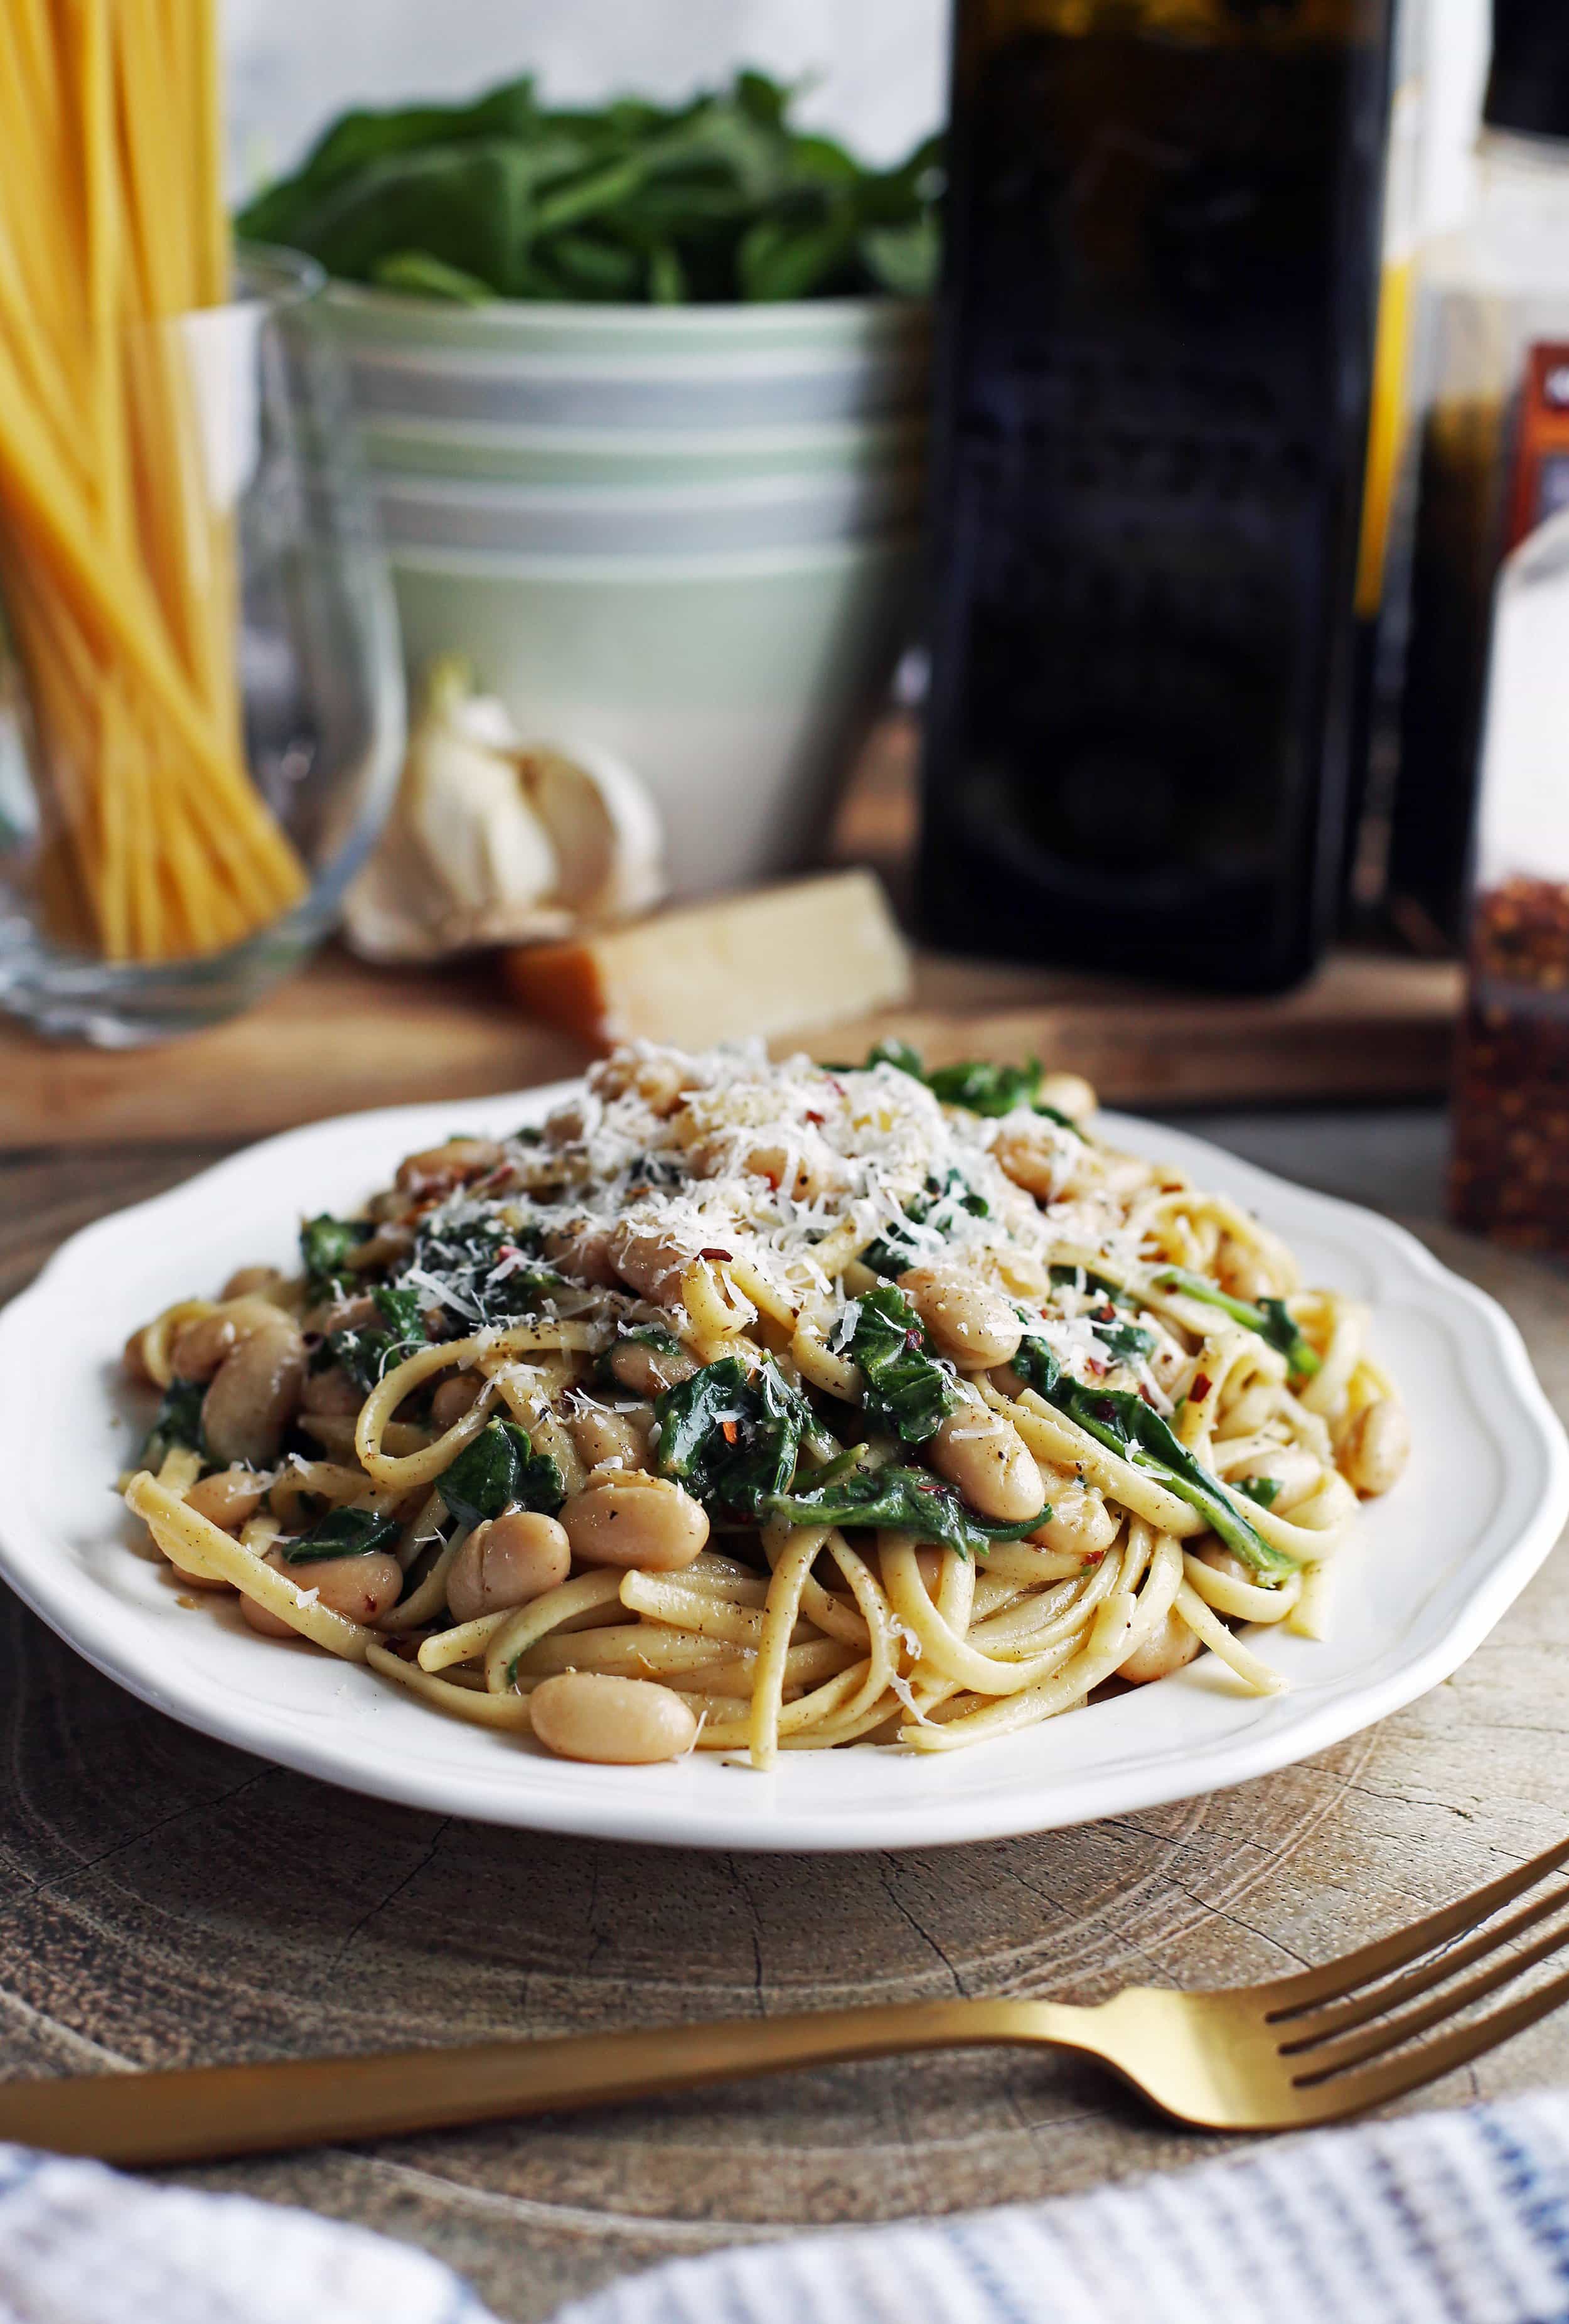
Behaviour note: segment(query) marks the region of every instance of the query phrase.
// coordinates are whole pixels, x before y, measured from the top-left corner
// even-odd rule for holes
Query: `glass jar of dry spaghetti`
[[[288,254],[243,253],[216,301],[179,308],[132,296],[80,222],[83,297],[58,308],[0,280],[0,1004],[43,1030],[122,1047],[206,1025],[238,1010],[293,967],[324,934],[390,803],[403,744],[403,687],[385,564],[334,350],[312,315],[317,270]],[[119,236],[102,229],[125,272],[169,249],[174,229],[139,254],[128,194]],[[191,264],[185,287],[202,290],[202,267]]]

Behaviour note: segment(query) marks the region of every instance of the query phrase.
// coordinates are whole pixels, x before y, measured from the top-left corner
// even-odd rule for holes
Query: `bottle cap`
[[[1493,49],[1482,117],[1490,126],[1524,134],[1569,139],[1569,8],[1563,0],[1492,0]]]

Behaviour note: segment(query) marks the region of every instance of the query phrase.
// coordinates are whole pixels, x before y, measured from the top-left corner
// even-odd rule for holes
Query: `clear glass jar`
[[[1457,1058],[1450,1205],[1458,1224],[1524,1248],[1569,1256],[1569,513],[1566,510],[1527,539],[1504,564],[1496,593],[1484,715],[1469,930],[1468,991]],[[1563,479],[1569,484],[1569,437],[1566,433]],[[1560,391],[1569,409],[1568,372]]]
[[[320,270],[288,254],[247,252],[238,263],[232,302],[127,333],[124,375],[156,410],[142,439],[132,514],[138,591],[119,605],[46,567],[0,512],[0,583],[9,648],[0,636],[0,1005],[42,1031],[120,1047],[202,1027],[236,1012],[289,973],[326,934],[391,800],[404,743],[403,683],[390,581],[336,353],[312,314]]]

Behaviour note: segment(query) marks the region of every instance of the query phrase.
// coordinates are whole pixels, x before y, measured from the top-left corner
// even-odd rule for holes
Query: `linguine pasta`
[[[1260,1693],[1281,1683],[1241,1633],[1273,1622],[1322,1636],[1331,1563],[1354,1527],[1359,1499],[1392,1484],[1406,1454],[1401,1405],[1366,1348],[1366,1310],[1333,1291],[1302,1288],[1290,1251],[1236,1204],[1095,1138],[1092,1093],[1074,1077],[977,1064],[932,1073],[895,1047],[851,1070],[729,1049],[696,1058],[640,1044],[610,1056],[543,1126],[500,1140],[463,1136],[409,1158],[358,1218],[307,1222],[299,1275],[243,1268],[217,1300],[182,1299],[133,1337],[126,1360],[163,1398],[126,1499],[186,1584],[239,1594],[248,1621],[362,1663],[437,1708],[591,1760],[660,1759],[691,1748],[744,1752],[761,1768],[784,1752],[872,1741],[940,1752],[1021,1730],[1122,1684],[1158,1681],[1207,1649]]]

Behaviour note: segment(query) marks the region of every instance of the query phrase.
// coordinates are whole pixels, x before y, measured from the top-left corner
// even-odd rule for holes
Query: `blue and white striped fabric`
[[[846,2231],[670,2264],[561,2310],[555,2324],[1564,2324],[1569,2318],[1569,2096],[1555,2095],[1261,2145],[1244,2156],[1079,2197],[899,2227]]]
[[[496,2324],[473,2294],[446,2268],[427,2255],[362,2229],[247,2199],[148,2185],[93,2163],[60,2159],[0,2144],[0,2324]]]
[[[1569,2095],[1553,2095],[1257,2146],[1243,2156],[1076,2198],[895,2227],[835,2232],[668,2264],[560,2310],[561,2324],[1569,2324]],[[298,2211],[138,2182],[93,2165],[0,2148],[0,2324],[499,2324],[455,2277],[424,2253]]]

